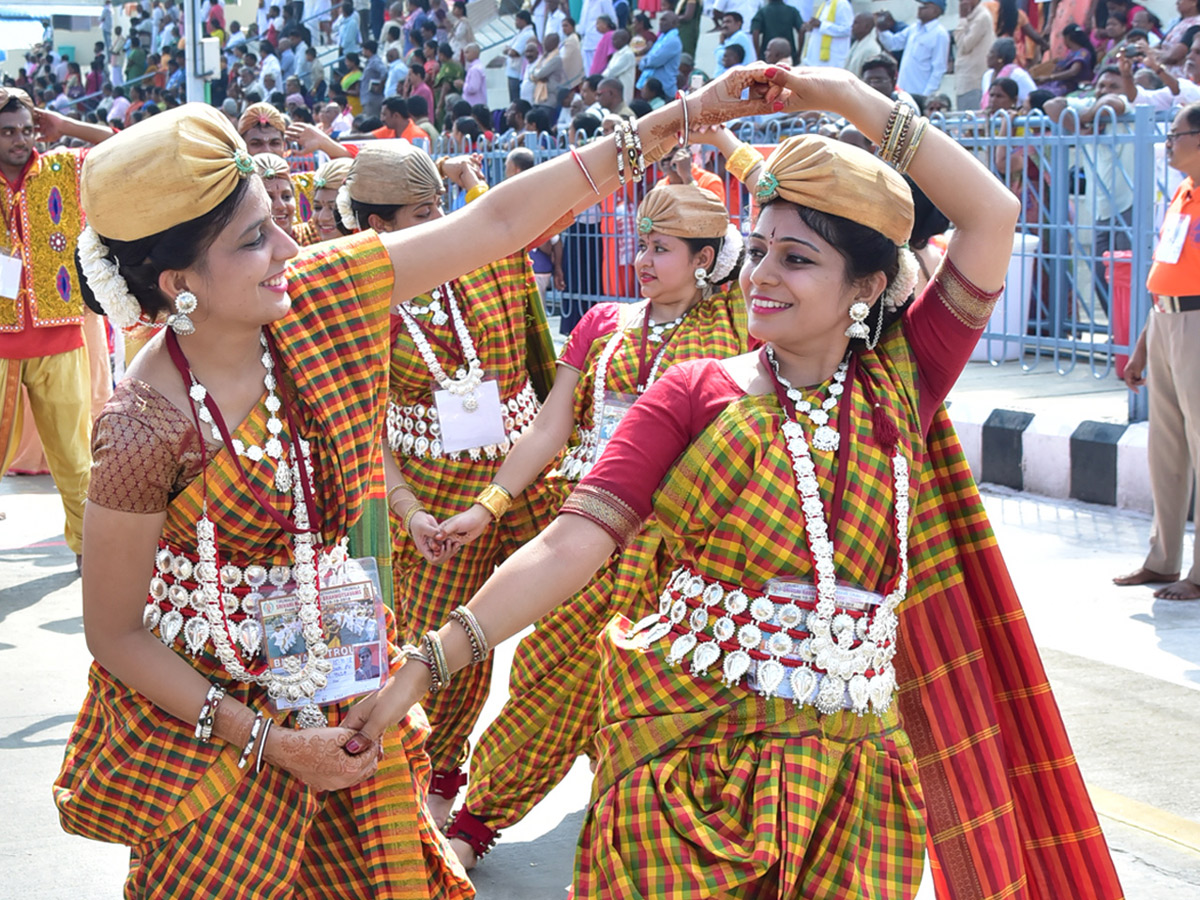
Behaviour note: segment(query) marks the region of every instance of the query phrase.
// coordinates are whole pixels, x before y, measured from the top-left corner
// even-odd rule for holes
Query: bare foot
[[[478,859],[470,845],[466,842],[457,838],[450,839],[450,846],[457,856],[465,869],[469,871],[473,869],[478,863]]]
[[[1156,583],[1167,583],[1175,581],[1179,577],[1179,573],[1165,574],[1156,572],[1142,566],[1137,570],[1126,575],[1118,576],[1112,579],[1113,583],[1120,586],[1132,586]]]
[[[434,822],[440,831],[444,832],[454,804],[454,798],[446,798],[439,795],[428,794],[427,805]]]
[[[1179,601],[1187,601],[1200,599],[1200,585],[1184,579],[1168,585],[1154,592],[1155,598]]]

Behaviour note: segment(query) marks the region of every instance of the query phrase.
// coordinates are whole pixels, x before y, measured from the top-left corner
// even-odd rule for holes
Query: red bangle
[[[581,170],[594,193],[599,195],[600,193],[594,180],[586,168],[582,159],[575,148],[571,148],[570,154]]]

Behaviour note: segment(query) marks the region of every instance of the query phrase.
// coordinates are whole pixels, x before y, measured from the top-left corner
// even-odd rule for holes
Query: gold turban
[[[822,212],[843,217],[872,228],[899,245],[905,244],[910,237],[914,220],[912,195],[907,183],[895,170],[864,150],[836,140],[817,136],[793,136],[780,143],[766,163],[755,190],[760,205],[777,196],[787,201]]]
[[[435,200],[444,190],[443,182],[429,154],[405,140],[398,139],[374,142],[363,148],[353,162],[344,183],[351,199],[361,203],[386,206],[397,205],[403,206]]]
[[[313,185],[315,190],[337,190],[345,180],[353,163],[353,158],[339,158],[329,160],[318,168],[315,173]]]
[[[11,100],[15,99],[32,114],[34,110],[34,105],[30,97],[24,90],[14,87],[8,87],[0,86],[0,109],[6,106]]]
[[[283,114],[273,106],[267,103],[261,102],[251,105],[244,111],[238,121],[237,129],[238,133],[244,136],[251,128],[262,125],[268,125],[284,134],[287,129],[287,122]]]
[[[638,231],[643,234],[655,231],[676,237],[692,239],[713,239],[725,237],[730,221],[729,211],[714,194],[694,184],[678,184],[660,183],[647,194],[638,209]]]
[[[261,153],[253,156],[256,170],[261,177],[268,179],[277,177],[290,178],[290,170],[287,161],[282,157],[272,153]]]
[[[212,211],[233,192],[239,180],[255,172],[255,165],[240,136],[222,113],[205,103],[191,103],[157,114],[97,145],[86,157],[81,176],[81,200],[90,224],[100,236],[127,242],[154,235]],[[140,195],[154,198],[131,215],[129,196]]]

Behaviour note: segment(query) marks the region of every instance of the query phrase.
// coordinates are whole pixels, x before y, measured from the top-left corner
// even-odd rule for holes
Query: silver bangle
[[[227,695],[223,686],[212,684],[206,694],[205,701],[199,712],[194,732],[196,738],[205,742],[210,742],[217,708],[221,701]]]
[[[263,762],[263,756],[269,731],[274,723],[272,718],[265,718],[264,725],[258,741],[258,747],[255,766],[255,773],[256,777],[261,771]]]
[[[462,627],[466,633],[472,649],[472,663],[478,663],[483,661],[491,651],[490,645],[484,632],[473,612],[467,606],[460,606],[449,613],[450,618]]]

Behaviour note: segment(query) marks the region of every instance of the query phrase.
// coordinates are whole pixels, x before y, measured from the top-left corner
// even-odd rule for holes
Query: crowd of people
[[[0,273],[0,472],[15,459],[27,403],[64,506],[66,538],[83,576],[84,627],[95,662],[54,795],[66,831],[133,847],[126,896],[275,896],[291,891],[333,896],[470,897],[469,869],[586,753],[597,775],[576,858],[575,897],[914,895],[927,851],[942,890],[1115,898],[1119,886],[1018,603],[942,402],[987,323],[1002,287],[1023,196],[930,122],[950,53],[940,2],[920,3],[914,24],[855,17],[837,0],[800,12],[780,0],[658,8],[585,0],[578,25],[555,0],[521,12],[505,55],[510,107],[491,111],[465,9],[409,0],[407,9],[270,7],[245,31],[212,3],[201,19],[224,43],[223,96],[188,105],[166,84],[114,117],[111,84],[73,107],[35,102],[59,87],[52,48],[31,56],[24,84],[0,87],[4,243],[16,249]],[[1033,58],[1058,46],[1026,9],[964,0],[956,36],[959,109],[1022,90],[1054,120],[1085,129],[1137,102],[1179,106],[1200,66],[1200,41],[1133,53],[1127,32],[1093,87],[1083,25],[1064,26],[1061,60],[1041,71]],[[161,58],[181,37],[169,3],[149,8],[118,52],[119,26],[96,48],[102,70],[146,44]],[[468,743],[491,685],[492,646],[538,621],[516,652],[508,702],[474,748]],[[766,157],[725,125],[743,118],[823,116],[832,132],[788,137]],[[1190,105],[1170,125],[1170,159],[1186,177],[1175,218],[1186,217],[1200,152],[1200,106]],[[580,304],[562,318],[567,345],[556,355],[540,286],[550,282],[573,295],[633,294],[635,303]],[[1139,345],[1126,378],[1162,382],[1179,337],[1160,324]],[[489,184],[476,153],[435,154],[442,134],[508,143],[504,177]],[[1151,280],[1179,292],[1200,249],[1185,224]],[[1177,578],[1179,525],[1130,581]],[[709,17],[723,38],[711,74],[695,68],[696,35]],[[540,162],[520,135],[561,128],[570,150]],[[983,9],[987,66],[967,70],[964,36]],[[1159,316],[1200,314],[1200,297],[1166,294]],[[302,67],[324,43],[340,50],[333,68]],[[109,353],[129,367],[114,387]],[[153,198],[132,216],[129,197]]]

